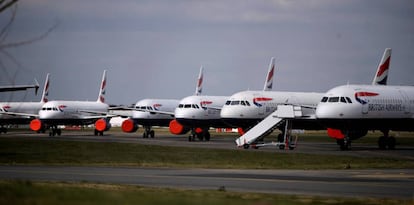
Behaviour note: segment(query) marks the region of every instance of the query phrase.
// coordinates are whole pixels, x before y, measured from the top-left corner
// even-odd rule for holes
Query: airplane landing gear
[[[155,137],[155,133],[154,130],[151,129],[151,126],[144,126],[144,129],[143,138],[147,138],[151,137],[149,138],[153,138]]]
[[[337,140],[337,144],[339,145],[341,150],[343,151],[348,150],[351,148],[351,141],[349,137],[347,136],[343,139],[341,139]]]
[[[391,150],[395,149],[396,141],[395,137],[391,136],[389,136],[389,130],[382,130],[381,132],[385,135],[380,137],[379,136],[378,143],[379,149],[383,149],[383,150],[387,149],[387,147]]]
[[[96,128],[94,131],[94,135],[96,136],[100,135],[98,136],[103,136],[104,134],[103,135],[104,131],[98,131]]]
[[[7,128],[2,126],[1,128],[0,126],[0,135],[2,133],[6,134],[8,130],[7,129]]]
[[[202,129],[202,132],[196,132],[195,129],[192,129],[188,139],[190,141],[195,141],[196,136],[200,141],[206,140],[204,141],[210,141],[210,134],[208,130],[209,129]]]
[[[61,134],[61,129],[56,126],[52,126],[50,127],[49,136],[56,136],[56,135],[60,136]]]

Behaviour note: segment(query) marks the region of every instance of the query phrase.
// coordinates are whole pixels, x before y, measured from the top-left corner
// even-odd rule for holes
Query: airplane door
[[[368,103],[364,104],[362,106],[362,114],[368,114]]]
[[[265,106],[263,105],[259,107],[258,110],[258,114],[259,116],[264,115],[265,110]]]
[[[410,106],[409,99],[405,92],[401,90],[399,91],[402,97],[403,101],[402,103],[404,104],[402,104],[404,111],[405,115],[406,114],[410,113],[411,109],[410,111]]]
[[[368,111],[369,103],[370,102],[366,101],[368,103],[362,104],[362,114],[368,114]]]

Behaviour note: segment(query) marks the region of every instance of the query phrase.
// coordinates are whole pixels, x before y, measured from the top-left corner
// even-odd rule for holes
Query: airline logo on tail
[[[387,83],[388,72],[390,63],[391,53],[391,49],[389,48],[387,48],[384,52],[383,56],[377,70],[374,80],[372,84],[377,85],[386,85]]]
[[[255,97],[257,98],[253,98],[253,101],[254,105],[258,106],[256,107],[260,107],[263,105],[259,102],[263,102],[261,103],[273,100],[272,98],[262,97]]]
[[[272,89],[273,81],[274,69],[274,65],[273,65],[270,72],[269,72],[266,83],[266,87],[268,90]]]
[[[106,87],[106,70],[104,70],[101,86],[98,99],[99,102],[105,103],[105,99]]]
[[[368,103],[369,101],[364,97],[371,97],[379,95],[378,93],[368,92],[356,92],[355,95],[355,100],[364,105]]]
[[[105,101],[105,97],[104,97],[106,90],[105,92],[106,84],[106,78],[102,83],[101,91],[100,96],[100,100],[103,104]]]
[[[44,103],[48,102],[48,97],[49,85],[49,81],[47,81],[45,86],[44,95],[42,100]]]
[[[196,88],[195,96],[196,95],[200,95],[202,92],[203,75],[203,65],[202,67],[201,65],[200,70],[197,83]]]
[[[45,103],[48,102],[49,85],[49,78],[50,74],[48,73],[46,77],[46,79],[43,91],[41,102]]]
[[[264,89],[262,90],[267,91],[272,90],[273,83],[273,79],[275,66],[275,60],[272,56],[271,61],[269,65],[269,68],[266,79],[264,87]]]

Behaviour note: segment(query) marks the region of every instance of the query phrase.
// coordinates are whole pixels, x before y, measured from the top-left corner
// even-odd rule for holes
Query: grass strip
[[[137,186],[125,185],[98,184],[83,182],[85,183],[66,183],[50,182],[46,183],[26,181],[0,181],[0,204],[40,204],[44,205],[55,204],[67,205],[74,204],[80,205],[85,204],[91,205],[122,204],[147,204],[156,205],[160,204],[177,205],[195,204],[206,205],[223,205],[276,204],[292,205],[335,204],[353,204],[357,205],[390,204],[397,204],[399,205],[410,204],[410,201],[391,199],[361,198],[320,197],[316,196],[286,195],[273,194],[245,193],[228,192],[225,190],[190,190],[159,188],[148,188]]]
[[[390,157],[367,157],[339,156],[295,153],[275,153],[255,151],[214,149],[200,148],[177,147],[150,145],[145,145],[134,143],[98,142],[63,141],[59,140],[24,138],[0,138],[0,164],[27,164],[58,165],[117,166],[158,167],[199,168],[262,169],[333,169],[356,168],[364,169],[375,168],[414,168],[414,162],[409,160],[397,159]]]

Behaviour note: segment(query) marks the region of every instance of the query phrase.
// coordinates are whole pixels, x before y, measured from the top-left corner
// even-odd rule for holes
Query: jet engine
[[[138,130],[138,126],[134,121],[133,119],[129,118],[125,120],[122,123],[121,127],[123,131],[123,132],[130,133],[136,132]]]
[[[187,132],[191,129],[182,125],[177,121],[176,120],[172,120],[169,124],[169,129],[172,134],[180,135],[183,134],[187,133]]]

